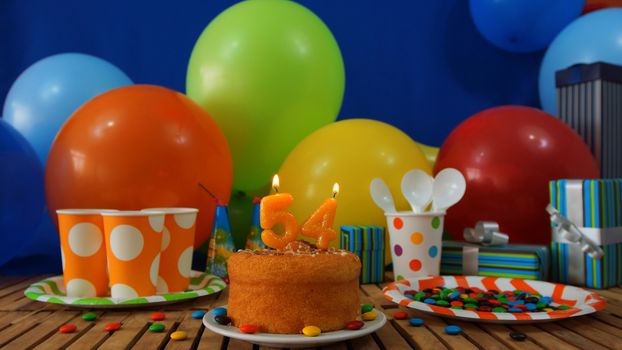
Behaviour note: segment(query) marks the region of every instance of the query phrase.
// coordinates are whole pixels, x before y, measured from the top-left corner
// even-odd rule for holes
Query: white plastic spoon
[[[461,172],[453,168],[446,168],[439,172],[436,176],[434,180],[432,199],[434,212],[444,211],[458,202],[464,195],[466,188],[466,182],[464,177]]]
[[[427,207],[432,199],[433,187],[434,182],[433,178],[423,171],[421,170],[416,169],[408,171],[402,178],[401,185],[402,193],[410,205],[414,213],[422,213]]]
[[[374,178],[371,182],[370,187],[370,193],[372,198],[376,205],[382,209],[386,212],[396,212],[394,201],[389,189],[386,184],[382,179],[378,178]]]

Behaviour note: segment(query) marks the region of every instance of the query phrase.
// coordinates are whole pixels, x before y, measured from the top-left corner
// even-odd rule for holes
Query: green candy
[[[471,298],[465,298],[464,301],[464,303],[469,304],[475,304],[477,303],[477,299]]]
[[[163,324],[159,323],[155,323],[151,325],[150,325],[148,329],[152,332],[161,332],[165,330],[165,326]]]
[[[416,294],[414,298],[415,298],[415,300],[419,301],[426,296],[426,294],[422,292],[420,292]]]
[[[477,296],[479,298],[481,298],[485,295],[482,293],[478,293]]]
[[[86,313],[85,312],[82,316],[82,319],[86,321],[92,321],[96,319],[97,318],[97,314],[90,312]]]
[[[566,310],[570,309],[570,307],[566,305],[561,305],[556,308],[559,310]]]
[[[433,294],[435,295],[432,295],[429,297],[436,300],[441,299],[441,296],[437,294]]]
[[[444,300],[438,300],[436,303],[436,305],[443,306],[449,306],[449,302],[448,302]]]
[[[512,293],[514,293],[514,295],[518,295],[522,293],[522,291],[520,290],[516,290]]]
[[[544,308],[548,306],[548,304],[542,302],[538,302],[536,305],[536,308],[540,309]]]
[[[464,308],[473,308],[477,309],[477,305],[470,303],[466,304],[465,303]]]
[[[492,312],[503,313],[507,312],[507,310],[505,308],[501,307],[496,307],[492,309]]]
[[[362,305],[361,310],[362,315],[364,313],[369,312],[373,310],[373,305],[367,304],[363,304],[365,305]]]
[[[456,306],[452,306],[449,308],[454,309],[464,309],[462,308],[464,307],[460,306],[454,305]]]

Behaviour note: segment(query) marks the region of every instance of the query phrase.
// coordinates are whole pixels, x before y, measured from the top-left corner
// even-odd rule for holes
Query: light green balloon
[[[301,5],[286,0],[251,0],[236,4],[223,12],[208,25],[195,44],[189,63],[186,86],[188,96],[198,103],[216,120],[228,139],[234,163],[234,188],[245,190],[255,189],[269,182],[288,154],[305,136],[336,119],[342,103],[345,81],[344,66],[340,50],[331,32],[317,16]]]

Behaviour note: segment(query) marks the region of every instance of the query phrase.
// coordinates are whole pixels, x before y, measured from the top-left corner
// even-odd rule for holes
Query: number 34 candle
[[[333,187],[333,193],[332,197],[327,199],[309,218],[300,229],[293,214],[285,210],[293,203],[293,196],[288,193],[279,193],[279,179],[277,174],[273,179],[273,184],[276,194],[267,196],[261,200],[260,209],[260,224],[263,230],[261,237],[264,243],[268,246],[277,249],[282,249],[289,243],[297,239],[300,230],[304,236],[316,238],[316,246],[320,249],[327,249],[331,241],[337,238],[333,225],[337,204],[336,197],[339,191],[339,186],[336,182]],[[284,233],[281,235],[276,234],[272,229],[279,223],[283,225]]]

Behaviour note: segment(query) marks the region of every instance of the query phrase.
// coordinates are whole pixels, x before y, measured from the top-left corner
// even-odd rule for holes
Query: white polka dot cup
[[[64,273],[64,281],[66,288],[67,296],[83,298],[104,296],[108,295],[108,276],[106,268],[106,253],[103,220],[101,213],[105,211],[111,212],[114,210],[84,209],[63,209],[57,211],[61,249],[62,262]]]
[[[159,274],[156,289],[157,293],[168,293],[185,291],[188,287],[190,282],[190,278],[195,230],[195,226],[198,210],[195,208],[150,208],[143,211],[162,211],[166,213],[165,220],[165,226],[163,230]]]
[[[398,212],[396,213],[386,213],[392,259],[395,278],[398,280],[429,275],[440,275],[440,257],[442,240],[444,213],[435,213],[431,212],[416,214],[412,212]]]
[[[103,217],[109,275],[110,293],[112,298],[134,298],[155,295],[160,265],[160,254],[162,243],[162,234],[164,227],[165,213],[161,211],[118,211],[101,213]]]

